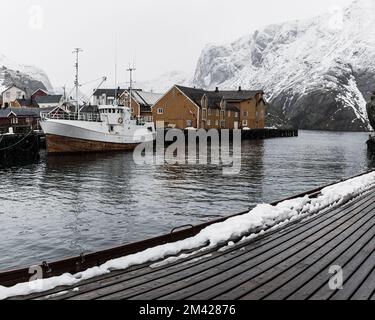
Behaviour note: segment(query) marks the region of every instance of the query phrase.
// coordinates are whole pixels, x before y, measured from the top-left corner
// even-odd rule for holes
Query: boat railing
[[[136,121],[137,121],[137,125],[144,125],[146,123],[152,123],[153,121],[153,117],[151,116],[145,116],[137,117],[133,116],[132,115],[131,120]]]
[[[57,120],[63,120],[78,121],[97,122],[101,122],[100,115],[101,114],[95,113],[64,113],[54,113],[42,112],[41,115],[41,119],[44,120],[50,119]]]

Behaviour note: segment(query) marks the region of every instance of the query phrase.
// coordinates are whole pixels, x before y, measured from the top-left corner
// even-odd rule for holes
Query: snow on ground
[[[251,239],[257,234],[262,233],[266,230],[280,226],[297,219],[311,216],[324,211],[329,208],[336,207],[362,194],[375,186],[375,171],[365,175],[345,181],[323,189],[317,198],[311,199],[307,196],[282,202],[275,206],[267,204],[260,204],[248,213],[243,215],[230,218],[223,222],[212,225],[204,229],[196,236],[177,242],[154,247],[138,253],[110,261],[98,267],[91,268],[75,275],[65,274],[61,276],[19,284],[10,288],[0,286],[0,300],[15,296],[23,295],[50,290],[59,286],[68,286],[77,285],[81,281],[109,273],[114,270],[123,270],[135,265],[159,261],[166,258],[177,256],[186,250],[202,250],[227,245],[231,246],[233,240],[242,238]],[[186,257],[183,253],[180,258]]]

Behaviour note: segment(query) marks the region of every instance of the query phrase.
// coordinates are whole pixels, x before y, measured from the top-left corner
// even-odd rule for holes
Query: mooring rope
[[[12,145],[8,146],[4,148],[1,148],[0,151],[3,151],[11,149],[18,145],[25,140],[31,135],[32,132],[33,134],[33,130],[30,130],[24,137],[17,142]],[[1,143],[4,137],[4,135],[2,135],[2,139],[0,141]]]

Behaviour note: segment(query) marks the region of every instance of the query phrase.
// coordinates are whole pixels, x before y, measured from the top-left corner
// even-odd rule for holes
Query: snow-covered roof
[[[0,118],[5,118],[9,117],[9,115],[13,113],[15,116],[20,117],[39,117],[39,109],[31,108],[9,108],[5,109],[0,109]]]
[[[132,92],[133,98],[141,105],[151,107],[164,95],[158,93],[148,92],[136,90]]]
[[[232,101],[243,101],[248,100],[254,98],[258,94],[264,95],[264,90],[244,90],[240,89],[236,91],[228,91],[230,90],[222,91],[218,90],[212,91],[181,86],[176,85],[175,87],[177,88],[193,101],[197,106],[201,107],[201,102],[203,97],[206,96],[208,100],[207,103],[210,108],[220,107],[221,100]]]
[[[14,85],[16,84],[12,84],[12,85],[8,87],[4,90],[1,92],[4,93],[12,88],[15,88],[20,90],[24,92],[26,92],[25,89],[19,88],[21,87]]]

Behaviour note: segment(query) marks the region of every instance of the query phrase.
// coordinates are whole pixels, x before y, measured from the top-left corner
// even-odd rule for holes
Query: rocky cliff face
[[[2,55],[0,55],[0,93],[8,87],[13,84],[17,85],[21,88],[26,88],[28,93],[30,94],[34,91],[40,88],[49,91],[54,91],[48,77],[43,70],[36,67],[25,65],[16,64]]]
[[[365,131],[370,129],[366,108],[366,101],[375,87],[375,33],[373,32],[375,23],[375,0],[356,0],[348,7],[306,20],[289,22],[266,27],[227,45],[209,45],[204,49],[198,62],[193,82],[195,86],[210,89],[217,87],[224,89],[235,88],[241,85],[243,88],[264,89],[275,113],[294,126],[305,129]]]
[[[375,92],[374,92],[371,97],[370,101],[368,102],[366,106],[369,119],[370,124],[374,131],[375,129]]]

